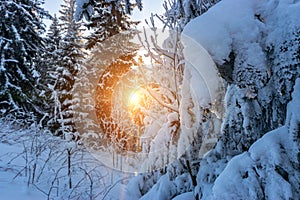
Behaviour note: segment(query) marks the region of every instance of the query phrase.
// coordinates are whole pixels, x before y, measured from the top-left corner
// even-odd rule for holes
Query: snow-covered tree
[[[240,153],[248,149],[250,145],[265,133],[278,127],[284,124],[286,110],[286,106],[290,99],[292,90],[295,80],[299,74],[299,55],[298,51],[299,47],[298,41],[299,37],[298,25],[292,21],[285,25],[289,27],[280,29],[270,28],[266,44],[261,40],[259,35],[254,41],[248,36],[250,41],[246,44],[244,39],[244,44],[240,43],[237,48],[233,49],[234,57],[231,57],[232,65],[232,72],[233,84],[228,87],[226,102],[227,112],[223,125],[223,129],[224,139],[229,141],[223,143],[230,146],[224,147],[224,152],[226,155]],[[280,11],[276,10],[277,15],[267,18],[265,13],[269,12],[268,8],[261,8],[265,11],[255,15],[255,21],[258,23],[263,23],[267,26],[272,26],[268,24],[278,15],[282,15]],[[286,24],[285,19],[277,20],[277,24]],[[260,29],[258,33],[265,31]]]
[[[85,66],[89,80],[90,90],[89,94],[94,95],[93,91],[96,93],[94,105],[90,105],[91,112],[87,115],[89,119],[95,118],[92,113],[93,106],[95,107],[97,115],[102,131],[107,132],[113,125],[112,119],[110,119],[111,104],[110,103],[112,91],[110,89],[114,87],[119,80],[119,76],[121,76],[129,70],[132,63],[136,47],[132,48],[128,41],[123,41],[128,39],[128,35],[131,39],[133,33],[131,29],[133,25],[138,23],[132,21],[129,17],[136,5],[140,11],[142,7],[141,1],[138,0],[134,2],[121,0],[112,1],[100,0],[77,0],[76,14],[75,15],[76,20],[86,19],[87,21],[85,25],[89,30],[89,35],[87,38],[86,48],[91,50],[93,55],[90,59],[94,61]],[[97,136],[91,133],[85,136],[92,136],[94,141]],[[88,123],[93,125],[96,119],[94,119]],[[96,139],[97,143],[102,140]],[[100,79],[95,81],[95,77]],[[100,83],[95,85],[96,81]],[[104,123],[107,128],[103,127]],[[110,134],[102,134],[102,136]]]
[[[12,1],[0,0],[0,16],[1,20],[0,25],[0,84],[0,105],[1,115],[13,111],[22,110],[28,112],[42,113],[38,107],[38,103],[34,103],[39,99],[36,88],[36,81],[39,76],[35,64],[35,59],[39,53],[43,51],[43,41],[41,35],[45,29],[42,19],[49,16],[47,12],[41,7],[44,1],[32,0],[28,0]]]
[[[284,125],[267,133],[252,145],[248,151],[234,157],[228,162],[227,166],[214,183],[211,195],[213,199],[234,199],[238,198],[247,199],[298,199],[300,195],[299,190],[300,177],[299,168],[299,139],[297,139],[299,134],[299,115],[296,110],[299,109],[299,102],[300,80],[296,79],[294,87],[294,90],[292,94],[292,99],[288,104],[287,108],[286,121]]]
[[[212,146],[208,144],[201,145],[204,139],[214,139],[214,134],[218,133],[220,126],[220,120],[206,107],[200,107],[191,87],[191,73],[197,73],[195,70],[192,72],[185,70],[185,59],[183,53],[183,47],[180,34],[185,24],[211,7],[215,3],[211,2],[199,12],[195,10],[194,15],[188,16],[190,10],[178,9],[178,5],[183,6],[183,4],[193,10],[192,5],[197,6],[197,9],[202,8],[204,1],[178,1],[174,2],[164,2],[165,14],[158,17],[164,24],[169,29],[167,33],[159,32],[154,24],[154,15],[150,20],[150,27],[153,32],[149,40],[144,42],[144,48],[148,50],[147,54],[153,61],[152,67],[148,67],[149,72],[146,70],[141,70],[145,85],[156,85],[147,89],[148,95],[153,101],[157,108],[152,107],[149,111],[145,109],[145,131],[142,135],[143,147],[143,151],[147,158],[142,165],[144,170],[154,170],[161,166],[164,175],[160,174],[161,178],[157,177],[157,173],[141,175],[131,181],[143,182],[139,195],[144,195],[145,191],[150,193],[145,195],[145,199],[149,198],[149,194],[153,199],[168,199],[181,193],[191,191],[196,184],[196,175],[199,165],[199,156],[202,156]],[[167,35],[162,45],[158,43],[158,36]],[[169,187],[169,194],[164,193],[164,186]],[[146,177],[153,181],[145,182]],[[204,85],[198,85],[195,87],[201,87]]]
[[[82,60],[84,56],[82,49],[81,23],[74,20],[75,6],[75,0],[64,0],[64,4],[61,6],[59,22],[55,17],[51,27],[52,29],[48,35],[48,47],[52,50],[48,54],[50,59],[50,63],[45,63],[48,67],[48,71],[50,80],[47,84],[51,93],[52,109],[48,123],[48,128],[52,131],[54,135],[60,136],[65,139],[66,145],[65,149],[67,153],[67,166],[68,186],[71,190],[73,186],[72,175],[72,169],[71,169],[73,154],[76,150],[76,143],[79,139],[79,135],[76,129],[76,120],[78,120],[75,110],[76,106],[78,107],[79,102],[74,100],[74,95],[79,95],[75,93],[74,87],[77,74],[81,68]]]
[[[108,0],[77,0],[76,19],[80,21],[84,16],[87,21],[86,26],[90,31],[90,35],[87,37],[88,41],[85,48],[89,49],[92,48],[95,44],[103,41],[106,39],[123,31],[131,29],[132,25],[136,24],[138,23],[133,21],[127,16],[131,14],[136,5],[140,11],[142,8],[141,0],[136,0],[134,3],[129,0],[116,0],[112,1]]]
[[[59,48],[60,42],[62,38],[62,32],[60,24],[56,14],[55,14],[52,20],[52,22],[47,33],[46,37],[47,51],[54,51],[58,49]],[[54,59],[54,61],[57,61],[57,59]]]
[[[218,2],[221,0],[169,0],[165,0],[163,4],[163,6],[165,10],[164,14],[161,16],[157,16],[163,23],[165,27],[167,27],[174,30],[175,28],[181,31],[188,22],[192,19],[201,15]]]
[[[163,44],[159,44],[158,39],[159,34],[162,34],[154,28],[152,31],[145,33],[150,39],[145,38],[145,42],[143,42],[144,48],[148,51],[147,54],[153,62],[149,65],[141,66],[137,68],[140,79],[141,85],[149,102],[145,105],[141,105],[140,109],[143,117],[144,131],[141,135],[142,153],[152,155],[143,162],[143,168],[150,171],[164,166],[171,162],[177,154],[176,146],[180,135],[180,122],[179,118],[180,100],[181,96],[180,91],[180,85],[182,84],[183,66],[184,64],[182,56],[182,46],[179,40],[179,36],[178,32],[171,32],[164,41]]]
[[[299,174],[296,167],[299,156],[298,140],[295,136],[299,126],[297,115],[289,110],[287,123],[291,125],[289,133],[284,125],[286,114],[286,106],[291,99],[292,89],[299,74],[299,13],[294,11],[299,9],[299,2],[279,2],[266,0],[262,2],[250,1],[240,4],[234,1],[223,1],[210,9],[206,14],[191,21],[184,29],[184,35],[203,46],[209,52],[217,66],[220,74],[226,82],[227,88],[225,99],[225,113],[222,124],[221,135],[217,144],[203,159],[195,157],[198,151],[193,148],[187,150],[198,162],[199,170],[195,181],[195,173],[188,182],[192,182],[195,187],[194,194],[190,193],[190,198],[203,199],[247,199],[298,198],[299,194],[296,189],[299,185]],[[140,188],[153,188],[141,199],[170,199],[179,194],[176,190],[180,185],[174,180],[182,178],[181,173],[189,170],[180,171],[180,165],[174,163],[174,167],[168,167],[167,174],[158,179],[156,184],[152,187],[151,183],[147,183],[139,177],[132,180],[138,182]],[[205,131],[212,132],[203,120],[198,128],[198,132],[202,137]],[[186,53],[197,56],[197,52],[193,52],[193,48],[185,45]],[[212,113],[208,111],[203,112],[205,117],[209,117]],[[142,192],[138,190],[137,198],[141,198]],[[289,107],[297,107],[294,101]],[[182,186],[189,191],[194,190],[186,186]],[[176,23],[185,25],[185,20]],[[266,135],[261,138],[267,132],[275,129]],[[190,128],[185,133],[191,132]],[[276,191],[271,187],[277,187]],[[168,194],[164,191],[168,188]],[[180,3],[189,1],[179,1]]]
[[[44,106],[43,115],[44,115],[40,122],[40,126],[45,126],[51,114],[54,104],[53,100],[51,99],[53,88],[48,86],[52,86],[55,84],[56,78],[54,74],[56,68],[60,59],[60,55],[58,53],[59,46],[61,38],[61,33],[58,18],[54,15],[52,22],[46,35],[44,38],[44,50],[39,52],[39,56],[36,57],[36,61],[35,65],[38,66],[38,72],[40,75],[37,80],[37,88],[41,91],[41,95],[40,99],[44,100],[43,104]]]
[[[99,149],[99,145],[97,145],[97,141],[99,141],[99,123],[95,115],[94,92],[95,88],[91,80],[95,79],[93,75],[93,70],[90,70],[90,67],[83,64],[81,64],[77,74],[75,77],[75,81],[73,91],[73,100],[74,122],[81,139],[85,145],[95,149]]]
[[[116,149],[126,149],[127,142],[126,133],[118,125],[119,121],[116,121],[112,116],[112,111],[114,106],[113,103],[113,93],[116,86],[120,80],[123,75],[129,72],[134,63],[134,59],[133,61],[134,54],[130,54],[125,56],[122,56],[111,63],[111,65],[106,68],[103,73],[99,78],[99,82],[96,91],[96,108],[95,106],[97,117],[100,121],[100,125],[103,132],[108,142],[116,145],[119,147]]]
[[[138,47],[137,45],[130,42],[136,33],[136,32],[127,31],[111,37],[95,46],[87,58],[85,64],[81,66],[87,69],[79,72],[75,85],[76,94],[80,90],[81,95],[74,97],[80,100],[79,106],[76,110],[86,108],[86,112],[85,117],[80,126],[83,130],[81,137],[88,146],[98,149],[102,147],[106,143],[111,144],[109,137],[113,137],[114,133],[117,133],[116,128],[113,128],[117,122],[113,122],[111,118],[112,106],[112,100],[115,87],[123,76],[127,73],[135,62],[133,58]],[[86,74],[82,76],[79,74]]]
[[[189,70],[185,70],[185,59],[183,53],[183,47],[180,38],[180,36],[182,29],[188,21],[197,16],[202,14],[215,4],[215,1],[182,1],[166,2],[164,3],[165,11],[164,16],[159,18],[169,30],[169,35],[165,40],[161,48],[157,43],[157,35],[163,34],[156,32],[153,15],[150,21],[154,31],[154,35],[151,39],[152,43],[155,40],[153,49],[146,47],[149,51],[148,54],[160,67],[153,65],[154,70],[152,75],[156,79],[153,81],[157,83],[162,90],[161,92],[162,96],[157,96],[156,101],[164,107],[168,108],[170,111],[168,118],[174,120],[170,123],[168,120],[162,123],[169,123],[175,125],[174,127],[169,126],[174,132],[172,138],[176,150],[174,155],[178,158],[182,156],[191,161],[199,158],[195,155],[201,151],[205,151],[203,146],[201,150],[202,141],[205,137],[210,138],[215,133],[207,133],[217,131],[218,133],[217,127],[220,126],[220,121],[215,114],[212,114],[208,108],[203,106],[199,106],[199,102],[196,102],[195,95],[190,87],[191,77]],[[194,15],[190,15],[188,8],[196,11]],[[167,102],[160,102],[168,99],[172,102],[170,107]],[[180,6],[183,10],[178,11]],[[175,114],[176,112],[178,116],[174,118]],[[177,11],[183,15],[178,15]],[[163,89],[169,90],[169,93]],[[169,156],[173,153],[169,152]],[[199,11],[196,10],[196,6]]]
[[[53,36],[50,43],[53,49],[51,53],[52,65],[49,66],[49,75],[52,80],[48,84],[49,89],[50,87],[52,97],[51,98],[53,102],[53,108],[51,120],[47,122],[56,135],[63,135],[67,132],[75,132],[76,130],[73,117],[74,117],[74,110],[73,89],[77,73],[80,68],[81,62],[84,56],[81,47],[81,28],[80,22],[75,22],[74,18],[75,6],[75,0],[65,0],[62,6],[59,28],[61,28],[61,40],[57,31],[57,21],[54,21],[52,26],[53,28],[52,32],[47,36]]]
[[[54,15],[53,19],[45,38],[45,48],[44,53],[43,51],[38,59],[39,63],[37,64],[41,67],[39,67],[39,72],[41,75],[38,81],[40,86],[44,88],[46,95],[49,101],[51,94],[52,90],[50,90],[47,86],[48,84],[53,85],[55,80],[53,76],[52,78],[50,74],[53,71],[55,71],[55,67],[57,66],[60,59],[60,54],[59,56],[58,51],[60,43],[62,37],[60,28],[59,21],[56,15]],[[49,102],[51,105],[50,101]]]
[[[222,192],[220,185],[226,185],[225,176],[230,177],[229,171],[243,174],[238,181],[242,186],[244,179],[254,184],[243,187],[245,194],[249,190],[255,191],[254,196],[245,198],[271,198],[272,194],[269,193],[268,185],[278,181],[270,177],[266,178],[259,175],[273,170],[284,178],[286,173],[295,173],[290,171],[295,164],[281,164],[273,169],[263,167],[261,162],[254,171],[240,168],[232,169],[239,165],[236,160],[244,157],[242,162],[246,162],[247,154],[252,155],[252,153],[258,151],[259,145],[251,145],[266,133],[283,125],[285,120],[287,103],[291,100],[292,89],[299,74],[299,25],[298,21],[299,14],[293,11],[299,9],[299,2],[290,3],[284,2],[277,4],[273,1],[266,1],[262,3],[250,2],[238,5],[228,1],[221,2],[210,10],[204,18],[200,17],[188,24],[183,32],[204,46],[212,56],[228,85],[225,100],[225,106],[226,110],[222,125],[222,133],[216,146],[201,162],[197,178],[196,196],[200,199],[210,198],[213,194],[217,200]],[[214,22],[207,30],[195,28],[204,26],[208,22]],[[295,180],[289,179],[286,184],[291,185],[290,189],[294,190]],[[220,37],[211,33],[223,32],[224,36]],[[238,192],[231,191],[232,196],[242,195]],[[298,194],[291,191],[290,195],[296,198]],[[253,183],[257,179],[252,177],[257,177],[260,183]],[[235,155],[239,155],[237,159],[232,159]],[[275,132],[286,132],[281,129]],[[249,163],[248,167],[256,165]],[[251,173],[257,173],[259,177]],[[243,17],[243,22],[239,19]]]

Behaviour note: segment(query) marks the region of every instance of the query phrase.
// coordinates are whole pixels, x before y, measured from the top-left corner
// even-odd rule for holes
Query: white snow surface
[[[151,200],[155,199],[164,200],[170,199],[170,195],[171,196],[175,193],[176,189],[176,188],[175,184],[171,181],[169,179],[168,175],[164,175],[158,180],[160,181],[156,184],[154,186],[148,193],[141,198],[139,199],[142,200]]]
[[[223,64],[225,60],[227,60],[233,46],[233,42],[238,43],[247,43],[251,41],[255,41],[259,38],[258,35],[260,34],[259,29],[260,24],[254,17],[255,13],[253,9],[253,1],[245,0],[225,0],[220,2],[214,6],[207,12],[200,16],[192,20],[188,23],[184,29],[183,34],[193,39],[204,47],[218,64]]]
[[[22,152],[22,149],[16,146],[12,146],[4,143],[0,143],[0,153],[1,151],[0,160],[0,183],[1,199],[6,200],[4,199],[18,200],[16,199],[29,200],[36,200],[45,199],[46,197],[44,194],[32,187],[27,187],[26,183],[14,179],[15,174],[14,173],[14,169],[10,168],[5,168],[7,167],[3,165],[3,161],[7,161],[10,160],[13,153],[17,154]],[[15,164],[21,164],[20,160]]]
[[[249,151],[235,157],[228,163],[225,169],[217,179],[213,188],[213,199],[259,199],[263,196],[263,192],[260,187],[259,179],[257,177],[258,174],[266,180],[265,192],[268,199],[288,199],[293,197],[290,184],[281,177],[275,170],[275,166],[284,164],[286,155],[282,153],[283,149],[280,148],[283,146],[284,150],[289,150],[290,143],[285,142],[286,134],[288,133],[286,127],[282,127],[265,135],[264,137],[252,145]],[[266,168],[268,172],[266,173]]]
[[[184,49],[183,51],[185,58],[185,66],[186,66],[184,79],[188,79],[192,91],[189,91],[196,97],[195,101],[198,105],[204,108],[208,108],[212,106],[210,105],[220,104],[219,99],[224,96],[224,90],[223,81],[219,75],[217,68],[212,58],[205,48],[201,45],[202,43],[194,39],[193,32],[190,33],[188,29],[187,32],[183,32],[181,39],[184,45]],[[222,110],[217,107],[210,109],[220,116],[222,115]],[[183,91],[184,94],[187,91]],[[218,51],[218,49],[215,50]]]
[[[115,200],[124,199],[127,180],[133,175],[125,173],[106,167],[89,152],[74,146],[74,144],[70,145],[65,141],[46,132],[39,132],[34,126],[28,127],[21,127],[14,125],[7,121],[0,119],[0,187],[1,195],[0,199],[10,199],[15,200],[22,199],[26,200],[57,199],[106,199]],[[71,148],[71,177],[73,185],[71,190],[68,187],[67,164],[66,160],[67,156],[66,148]],[[90,182],[93,181],[92,189]],[[35,174],[34,182],[33,180],[33,174]],[[34,173],[33,172],[34,167],[36,169]]]

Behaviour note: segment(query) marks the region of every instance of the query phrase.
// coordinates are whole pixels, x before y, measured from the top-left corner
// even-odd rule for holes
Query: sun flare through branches
[[[138,91],[134,91],[130,94],[129,101],[129,106],[138,106],[140,102],[141,102],[143,97],[142,98],[142,93],[139,89]]]

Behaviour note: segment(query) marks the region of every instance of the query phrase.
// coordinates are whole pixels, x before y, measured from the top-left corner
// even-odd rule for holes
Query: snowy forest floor
[[[45,196],[39,191],[33,188],[29,189],[26,184],[25,180],[17,180],[14,178],[16,175],[16,170],[8,166],[7,165],[7,161],[10,159],[8,155],[14,153],[18,154],[22,151],[20,148],[3,143],[1,143],[0,146],[1,157],[0,160],[0,183],[1,199],[22,199],[26,200],[45,199]]]
[[[30,127],[25,128],[15,124],[14,125],[4,120],[0,120],[0,183],[1,199],[28,199],[32,200],[39,199],[120,199],[120,197],[125,191],[125,184],[132,175],[120,172],[106,167],[82,147],[78,147],[71,150],[71,157],[70,176],[68,176],[68,161],[67,150],[71,146],[61,139],[44,132],[36,129],[34,125]],[[69,189],[70,179],[73,186]]]
[[[0,128],[1,126],[0,135],[0,179],[0,183],[1,199],[22,199],[27,200],[44,199],[45,197],[43,193],[34,188],[29,188],[24,178],[17,178],[19,173],[20,168],[25,164],[24,160],[22,157],[23,150],[22,143],[26,140],[22,141],[21,136],[22,135],[26,134],[27,131],[23,130],[12,130],[10,125],[7,125],[4,121],[0,121]]]

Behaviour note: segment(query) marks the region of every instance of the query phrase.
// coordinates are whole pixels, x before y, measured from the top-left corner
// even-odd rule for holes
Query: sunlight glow
[[[139,104],[142,98],[142,95],[140,91],[136,91],[130,96],[129,100],[129,104],[132,105],[134,105],[135,106]]]

